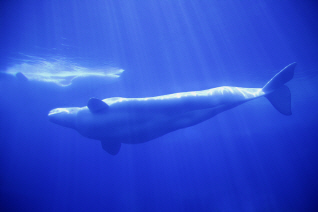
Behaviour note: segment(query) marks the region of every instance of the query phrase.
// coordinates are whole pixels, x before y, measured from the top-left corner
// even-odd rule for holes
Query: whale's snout
[[[74,128],[75,126],[76,113],[78,109],[76,108],[58,108],[51,110],[48,115],[49,121],[51,121],[53,123],[66,127]]]
[[[51,110],[48,115],[50,121],[56,124],[60,124],[58,123],[61,122],[61,118],[62,120],[65,116],[66,118],[67,113],[68,113],[66,109],[62,108],[58,108]]]
[[[67,108],[55,108],[57,109],[53,109],[49,112],[48,116],[51,117],[53,117],[58,114],[66,113],[70,113],[69,112]]]

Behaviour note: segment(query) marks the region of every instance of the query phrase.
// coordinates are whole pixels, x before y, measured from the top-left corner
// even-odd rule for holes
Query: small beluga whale
[[[88,61],[86,66],[74,62],[70,59],[64,57],[54,58],[43,58],[32,56],[27,56],[27,59],[19,59],[2,71],[0,71],[0,110],[3,110],[3,106],[7,107],[10,111],[11,109],[10,105],[14,104],[18,105],[26,99],[27,103],[34,104],[34,107],[45,108],[45,111],[63,105],[68,105],[70,100],[73,103],[78,104],[82,102],[83,98],[89,98],[95,95],[98,90],[103,90],[109,88],[110,84],[119,81],[124,70],[115,66],[105,65],[101,64],[97,66],[92,64],[93,62]],[[50,99],[46,101],[42,100],[49,95]],[[15,96],[15,98],[9,98],[6,96]]]
[[[31,81],[37,83],[41,83],[54,84],[61,87],[73,87],[78,85],[76,84],[81,84],[82,87],[89,83],[89,87],[93,85],[100,81],[104,83],[112,82],[120,77],[120,75],[125,71],[122,69],[108,66],[93,68],[85,67],[72,62],[65,58],[53,59],[47,59],[35,57],[31,57],[32,60],[24,61],[20,63],[15,64],[11,66],[4,72],[0,72],[0,77],[5,77],[6,75],[10,75],[16,78],[21,81]]]
[[[262,97],[266,97],[279,112],[285,115],[291,115],[291,96],[289,88],[285,84],[293,78],[296,63],[292,63],[278,73],[262,88],[247,88],[223,86],[206,90],[189,92],[177,93],[153,97],[141,98],[130,98],[114,97],[101,100],[96,98],[89,99],[87,106],[83,107],[58,108],[50,111],[48,115],[50,121],[59,125],[77,130],[82,135],[88,138],[100,140],[102,145],[103,149],[112,155],[116,155],[119,151],[122,143],[134,144],[146,142],[176,130],[192,126],[211,118],[220,113],[252,100]]]

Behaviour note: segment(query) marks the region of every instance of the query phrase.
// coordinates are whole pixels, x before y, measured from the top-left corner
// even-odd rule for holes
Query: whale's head
[[[57,108],[50,111],[48,115],[49,116],[49,120],[54,123],[62,126],[71,128],[75,128],[76,124],[76,120],[77,112],[78,112],[80,108],[76,107],[71,107],[67,108]]]

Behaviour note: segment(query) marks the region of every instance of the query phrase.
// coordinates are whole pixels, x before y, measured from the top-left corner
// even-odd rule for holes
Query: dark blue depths
[[[5,79],[0,80],[0,167],[1,211],[317,211],[317,188],[318,114],[317,110],[318,74],[317,5],[310,1],[187,1],[38,1],[1,1],[1,40],[1,72],[13,65],[20,56],[31,55],[43,58],[65,57],[85,66],[108,65],[126,69],[120,81],[96,90],[87,89],[71,95],[51,93],[38,87],[23,89],[18,83]],[[294,79],[288,85],[292,93],[292,116],[282,116],[264,99],[258,99],[226,112],[196,126],[174,132],[144,144],[124,145],[117,156],[111,156],[103,151],[98,141],[86,139],[74,131],[48,123],[47,112],[55,107],[84,106],[90,97],[106,98],[115,96],[142,97],[210,88],[224,85],[247,87],[261,87],[280,69],[294,61],[298,63]]]

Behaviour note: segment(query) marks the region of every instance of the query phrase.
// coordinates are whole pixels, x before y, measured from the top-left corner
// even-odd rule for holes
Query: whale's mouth
[[[68,111],[62,108],[56,108],[58,109],[54,109],[50,111],[48,115],[49,119],[49,121],[54,122],[52,123],[59,124],[60,126],[61,120],[62,120],[64,115],[68,114]]]

